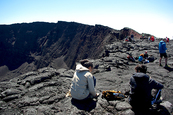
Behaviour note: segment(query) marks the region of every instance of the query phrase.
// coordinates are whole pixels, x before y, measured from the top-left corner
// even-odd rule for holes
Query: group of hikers
[[[158,91],[164,87],[163,85],[158,82],[154,80],[146,74],[147,70],[147,67],[144,65],[137,65],[135,68],[136,73],[134,73],[130,79],[130,88],[131,88],[129,92],[127,92],[125,93],[129,95],[129,102],[133,108],[133,109],[137,109],[143,108],[141,109],[146,109],[151,107],[152,103],[151,103],[154,98],[153,97],[151,93],[152,88],[153,89],[157,89]],[[77,64],[76,69],[74,75],[72,79],[72,82],[70,90],[71,95],[74,101],[75,100],[82,101],[86,101],[90,99],[97,98],[98,98],[100,94],[95,92],[97,91],[95,90],[96,82],[96,78],[92,75],[93,65],[89,60],[86,59],[82,60]],[[157,102],[159,99],[160,94],[161,96],[161,92],[159,92],[159,96],[157,98]],[[140,106],[140,108],[139,108],[139,104]]]
[[[152,36],[150,37],[149,35],[148,40],[149,41],[154,42],[155,40],[154,36]]]
[[[163,38],[159,43],[159,52],[160,54],[159,65],[162,66],[161,61],[164,56],[165,60],[165,67],[169,67],[167,63],[168,56],[167,55],[166,50],[167,50],[166,46],[166,42],[169,42],[169,40],[166,36],[166,38]],[[138,58],[138,62],[144,64],[151,62],[153,62],[155,59],[156,58],[152,55],[149,56],[146,50],[145,53],[141,53],[139,57]],[[136,62],[135,58],[131,55],[133,54],[129,54],[127,57],[128,60],[134,62]]]
[[[135,72],[131,77],[129,82],[130,86],[130,90],[124,94],[130,95],[129,96],[129,102],[133,109],[141,109],[139,108],[145,109],[149,109],[152,105],[153,103],[158,102],[160,101],[161,93],[161,89],[165,87],[160,83],[156,81],[150,77],[146,74],[147,70],[147,66],[143,64],[140,64],[135,67]],[[98,98],[100,94],[95,92],[97,91],[95,89],[96,83],[96,79],[92,74],[93,67],[93,63],[91,62],[87,59],[84,59],[79,61],[76,66],[75,72],[73,76],[70,91],[72,98],[72,99],[80,101],[86,101],[90,99],[96,98],[97,99]],[[162,57],[165,57],[165,66],[169,66],[167,64],[166,44],[166,43],[166,39],[162,39],[159,44],[160,59],[159,63],[161,67],[161,63]],[[152,89],[156,89],[157,91],[157,97],[152,95]],[[141,55],[143,58],[147,59],[149,58],[147,52],[144,53],[146,54]],[[134,58],[129,55],[129,59],[130,58],[134,61],[135,61]],[[154,102],[152,101],[155,100]]]
[[[130,41],[128,42],[136,41],[134,39],[134,35],[132,34],[129,38],[128,35],[125,39],[125,41]]]
[[[155,59],[153,55],[148,55],[147,51],[145,51],[145,53],[140,54],[140,56],[138,58],[138,62],[142,64],[147,64],[145,63],[153,62]],[[127,57],[128,60],[134,62],[136,62],[135,58],[131,55],[133,54],[129,54]]]

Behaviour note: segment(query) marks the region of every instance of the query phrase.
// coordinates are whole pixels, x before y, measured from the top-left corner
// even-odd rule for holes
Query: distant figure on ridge
[[[86,59],[82,60],[80,60],[80,62],[81,63],[77,64],[76,69],[74,75],[72,79],[71,90],[71,94],[72,98],[78,100],[82,100],[82,101],[94,98],[97,98],[99,95],[99,93],[96,93],[95,89],[96,81],[95,77],[91,74],[91,73],[93,69],[93,64]]]
[[[155,100],[159,100],[161,95],[161,92],[159,90],[163,88],[164,86],[158,82],[157,82],[150,77],[146,74],[147,70],[147,67],[144,65],[137,65],[135,68],[136,73],[134,73],[130,79],[130,86],[131,88],[129,93],[130,95],[129,101],[133,109],[138,109],[136,110],[140,109],[147,110],[151,107],[152,103],[153,97],[151,93],[152,89],[155,89],[159,91],[158,98]]]
[[[170,38],[166,37],[166,42],[170,43],[169,42],[169,39]]]
[[[131,36],[130,38],[129,36],[129,41],[132,42]]]
[[[161,62],[163,55],[165,59],[165,67],[168,67],[167,62],[167,55],[166,50],[167,50],[166,45],[165,41],[166,43],[166,38],[164,38],[164,39],[160,41],[159,46],[159,50],[160,56],[159,65],[162,66]]]
[[[155,40],[154,36],[153,35],[150,39],[150,41],[154,42]]]
[[[126,37],[125,40],[126,42],[129,41],[128,37]]]
[[[148,38],[148,41],[150,41],[150,35]]]
[[[134,35],[132,33],[131,36],[132,41],[136,41],[134,39]]]
[[[102,57],[109,57],[109,55],[110,51],[106,49],[104,53],[103,52]]]

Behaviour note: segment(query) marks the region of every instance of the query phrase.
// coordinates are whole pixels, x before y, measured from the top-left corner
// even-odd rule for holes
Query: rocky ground
[[[159,40],[153,42],[149,42],[146,40],[138,40],[134,43],[128,42],[115,42],[104,47],[110,51],[110,55],[106,57],[100,57],[100,59],[89,59],[94,62],[95,69],[92,74],[97,78],[96,88],[97,92],[101,94],[105,90],[114,90],[123,92],[123,93],[129,90],[129,80],[132,74],[135,72],[134,69],[138,62],[128,62],[127,57],[128,53],[132,53],[133,57],[138,57],[142,53],[146,52],[147,50],[149,55],[152,55],[156,58],[154,62],[147,63],[148,70],[147,74],[157,81],[161,82],[164,86],[162,93],[163,101],[158,109],[149,112],[137,111],[132,111],[131,107],[127,101],[129,99],[109,101],[102,99],[100,95],[97,100],[94,100],[90,102],[80,103],[71,100],[71,97],[65,97],[66,93],[67,93],[71,83],[71,79],[75,70],[60,69],[56,70],[56,69],[46,67],[41,69],[24,74],[7,82],[0,82],[0,114],[5,115],[22,115],[20,114],[29,115],[74,115],[78,114],[89,115],[132,115],[136,114],[143,115],[149,114],[168,115],[173,114],[173,75],[172,73],[173,69],[173,45],[173,41],[167,44],[168,63],[170,66],[170,68],[159,67],[159,55],[158,46]],[[164,65],[164,60],[162,60],[162,65]]]

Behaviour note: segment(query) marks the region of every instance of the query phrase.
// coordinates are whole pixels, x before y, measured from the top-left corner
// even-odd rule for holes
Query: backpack
[[[122,93],[121,92],[121,91],[107,90],[106,90],[102,92],[102,98],[104,98],[109,101],[114,100],[120,100],[125,98],[128,96],[126,96]]]

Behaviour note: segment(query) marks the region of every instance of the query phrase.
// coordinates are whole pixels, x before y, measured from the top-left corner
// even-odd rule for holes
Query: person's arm
[[[133,77],[131,77],[130,80],[129,85],[130,83],[130,94],[133,94],[136,88],[136,83]]]
[[[165,87],[160,83],[152,79],[150,79],[150,83],[151,83],[153,88],[156,89],[161,89]]]
[[[166,50],[167,50],[166,45],[166,43],[163,44],[163,49]]]
[[[95,98],[97,96],[96,91],[95,93],[94,82],[93,77],[91,73],[86,73],[88,74],[87,77],[88,83],[88,87],[90,94],[92,94]]]

